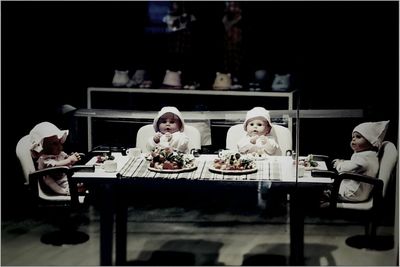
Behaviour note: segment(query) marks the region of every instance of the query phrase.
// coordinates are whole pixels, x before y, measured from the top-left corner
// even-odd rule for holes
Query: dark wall
[[[147,14],[147,2],[83,2],[79,1],[65,2],[1,2],[2,65],[1,94],[2,152],[2,189],[21,184],[20,180],[10,180],[18,166],[15,156],[15,145],[21,136],[27,133],[38,122],[48,120],[61,123],[57,109],[61,105],[67,103],[78,107],[86,107],[86,88],[90,86],[110,87],[114,69],[125,69],[148,68],[160,79],[170,63],[166,61],[166,35],[162,33],[149,34],[146,29],[149,25]],[[246,65],[249,73],[258,68],[266,68],[271,74],[289,72],[294,75],[294,85],[300,92],[302,109],[361,108],[366,110],[365,120],[375,120],[388,119],[392,121],[388,135],[391,140],[397,141],[398,105],[398,20],[398,2],[390,1],[340,2],[277,2],[242,2],[245,31]],[[221,44],[222,19],[224,2],[187,2],[186,7],[198,18],[194,30],[195,45],[192,66],[205,88],[210,87],[219,65]],[[337,122],[316,120],[303,122],[303,137],[318,139],[315,129],[323,129],[330,136],[348,136],[354,125],[346,120],[345,127],[338,127]],[[347,140],[343,140],[342,147],[348,149]],[[249,109],[253,107],[249,102]]]

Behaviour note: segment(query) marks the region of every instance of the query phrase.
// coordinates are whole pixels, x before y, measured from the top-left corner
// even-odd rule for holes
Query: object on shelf
[[[254,81],[249,83],[249,90],[252,91],[262,91],[266,89],[266,86],[268,78],[268,74],[266,70],[262,69],[258,70],[257,70],[254,75]]]
[[[142,69],[137,69],[134,74],[131,78],[126,85],[128,87],[140,87],[143,83],[145,81],[145,77],[147,73],[146,70]]]
[[[290,76],[292,75],[288,74],[281,75],[279,74],[275,74],[274,79],[272,85],[272,90],[275,91],[288,91],[288,90],[290,86]]]
[[[112,85],[115,87],[121,87],[126,86],[129,81],[129,79],[128,75],[129,71],[127,70],[122,71],[118,70],[115,70],[114,76],[112,81]]]
[[[143,88],[151,88],[152,86],[152,81],[150,80],[144,80],[143,83],[138,87]]]
[[[195,90],[199,88],[200,86],[201,85],[197,82],[190,82],[184,86],[184,89],[193,90]]]
[[[232,85],[230,87],[231,90],[241,90],[243,87],[240,83],[238,78],[234,77],[232,79]]]
[[[174,71],[166,70],[166,73],[162,84],[162,88],[167,88],[180,89],[182,88],[181,81],[181,71]]]
[[[231,73],[224,73],[216,72],[216,77],[213,85],[213,89],[216,90],[227,90],[231,89],[232,83]]]

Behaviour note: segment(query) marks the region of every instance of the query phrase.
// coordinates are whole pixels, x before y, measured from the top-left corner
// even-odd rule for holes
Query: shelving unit
[[[287,119],[289,128],[292,132],[292,116],[288,115],[293,113],[295,96],[296,90],[288,92],[268,92],[246,91],[229,90],[225,91],[215,90],[197,90],[175,89],[154,89],[132,88],[115,88],[89,87],[87,90],[87,109],[77,111],[75,116],[80,117],[87,117],[87,131],[88,137],[87,142],[89,151],[93,148],[92,137],[92,118],[106,118],[130,120],[152,120],[159,110],[151,112],[132,110],[100,109],[94,108],[95,104],[93,98],[96,93],[114,93],[143,94],[150,94],[154,95],[154,99],[167,95],[207,96],[211,97],[222,96],[250,97],[274,98],[287,99],[285,106],[281,106],[281,110],[271,110],[271,118],[282,118]],[[245,117],[247,110],[229,110],[224,111],[182,111],[184,118],[188,120],[218,120],[222,121],[227,120],[241,122]]]

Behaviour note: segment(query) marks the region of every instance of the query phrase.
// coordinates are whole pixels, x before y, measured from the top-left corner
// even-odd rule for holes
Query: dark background
[[[306,119],[301,121],[301,147],[304,153],[319,153],[350,157],[349,141],[352,130],[360,121],[391,120],[387,138],[397,144],[398,131],[398,41],[399,9],[398,2],[349,1],[329,2],[263,2],[242,2],[246,59],[244,63],[249,74],[260,68],[266,68],[270,74],[291,72],[293,76],[293,87],[300,91],[300,109],[364,109],[365,119]],[[7,2],[1,1],[2,71],[1,78],[1,133],[2,195],[3,211],[12,203],[22,202],[19,195],[13,193],[21,189],[23,181],[15,153],[15,145],[37,122],[52,121],[62,128],[64,121],[60,119],[59,107],[64,104],[70,104],[78,108],[86,108],[86,87],[111,87],[111,82],[115,69],[128,69],[132,72],[138,68],[145,68],[152,72],[154,80],[160,80],[170,63],[166,61],[166,34],[161,32],[151,32],[152,27],[158,27],[148,20],[148,2],[77,2]],[[203,89],[210,89],[219,65],[224,2],[186,2],[187,11],[192,12],[197,18],[193,31],[195,41],[193,59],[191,67],[199,76]],[[227,103],[221,102],[221,108],[233,109],[231,105],[253,107],[254,103]],[[158,110],[148,103],[143,103],[141,109]]]

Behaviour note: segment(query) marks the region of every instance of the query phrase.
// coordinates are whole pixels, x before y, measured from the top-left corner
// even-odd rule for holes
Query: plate
[[[257,172],[257,168],[248,169],[240,170],[225,170],[217,169],[211,166],[210,165],[209,170],[212,172],[223,174],[235,174],[240,175],[253,173]]]
[[[189,172],[194,170],[197,169],[197,166],[189,167],[191,168],[175,169],[159,169],[148,166],[148,170],[155,172],[162,173],[176,173]]]

